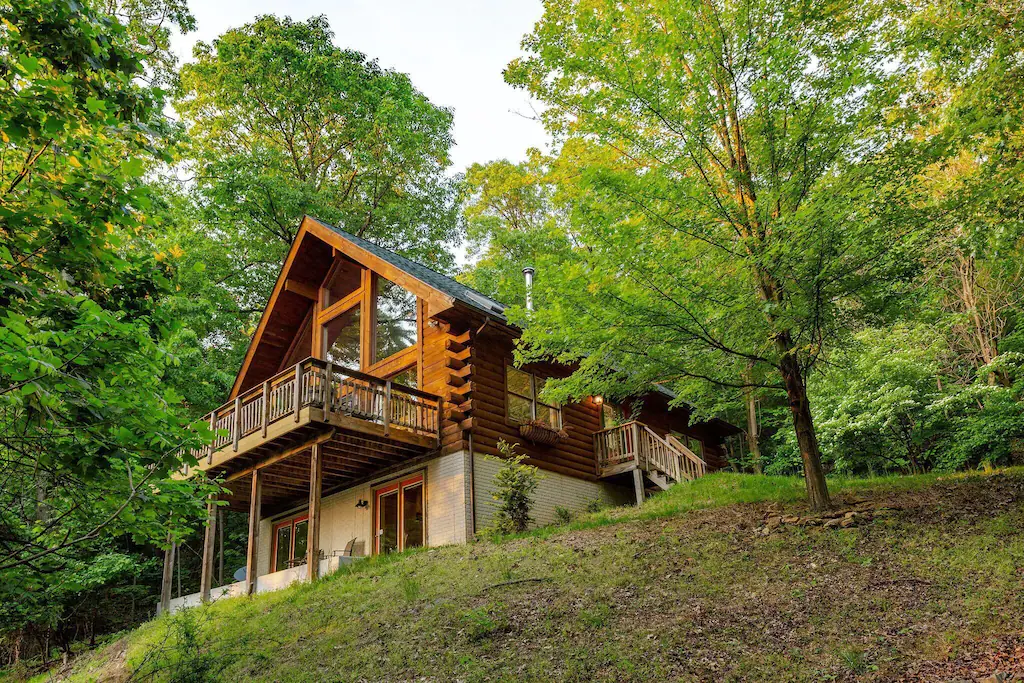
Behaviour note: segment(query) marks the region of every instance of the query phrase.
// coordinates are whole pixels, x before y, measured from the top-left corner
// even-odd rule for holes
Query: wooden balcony
[[[440,434],[441,400],[435,395],[309,357],[217,409],[205,418],[217,434],[209,447],[193,453],[199,462],[197,469],[221,478],[233,492],[232,508],[245,509],[249,493],[240,480],[256,469],[266,470],[264,503],[271,507],[304,497],[308,491],[308,458],[294,457],[307,452],[316,443],[324,448],[324,488],[335,488],[358,481],[438,449]]]
[[[672,435],[662,437],[644,423],[634,421],[594,433],[594,443],[597,474],[602,478],[637,470],[660,484],[664,479],[671,483],[692,480],[707,474],[707,463]]]

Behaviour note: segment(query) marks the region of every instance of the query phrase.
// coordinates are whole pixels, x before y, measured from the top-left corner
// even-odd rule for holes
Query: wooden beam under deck
[[[320,478],[322,491],[335,492],[402,468],[436,453],[436,448],[428,449],[369,435],[355,434],[333,427],[319,433],[312,431],[318,423],[311,423],[300,433],[307,436],[300,441],[286,436],[231,460],[214,471],[208,471],[208,475],[227,474],[225,484],[233,493],[225,497],[229,500],[228,510],[247,511],[250,507],[251,489],[244,480],[259,471],[262,514],[270,515],[308,503],[312,473],[309,468],[311,448],[320,447]]]

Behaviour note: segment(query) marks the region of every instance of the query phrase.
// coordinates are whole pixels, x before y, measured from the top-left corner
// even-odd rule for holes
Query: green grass
[[[491,537],[489,541],[500,542],[525,537],[549,537],[567,530],[581,530],[634,520],[650,520],[678,515],[693,511],[749,503],[799,504],[806,499],[805,483],[801,477],[739,474],[719,471],[690,483],[673,487],[646,500],[643,506],[614,508],[580,516],[569,524],[548,526],[530,530],[524,534]],[[940,480],[954,480],[983,476],[981,473],[963,472],[957,473],[909,475],[893,475],[870,477],[832,477],[827,481],[831,497],[837,502],[865,491],[903,491],[919,489]]]
[[[366,560],[317,582],[251,598],[233,599],[150,622],[115,644],[81,659],[70,680],[309,680],[611,681],[654,680],[889,680],[921,666],[952,666],[967,654],[1019,632],[1019,615],[1024,612],[1024,472],[1015,469],[994,476],[916,477],[829,481],[834,499],[866,498],[896,509],[863,526],[838,530],[792,526],[766,537],[752,532],[767,514],[802,511],[803,484],[796,478],[717,474],[649,499],[642,508],[601,511],[564,526],[538,530],[523,536]]]

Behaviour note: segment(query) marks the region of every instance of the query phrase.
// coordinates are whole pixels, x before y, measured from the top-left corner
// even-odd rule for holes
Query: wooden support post
[[[307,567],[309,580],[314,581],[319,577],[320,531],[323,455],[321,444],[314,444],[311,449],[310,472],[310,483],[308,513],[307,540]]]
[[[234,403],[233,428],[233,450],[237,453],[240,436],[241,428],[241,396],[236,396]]]
[[[213,578],[213,568],[217,527],[217,507],[215,503],[215,497],[211,496],[207,506],[207,525],[205,531],[201,570],[200,585],[201,600],[206,603],[210,600]]]
[[[641,447],[640,438],[639,425],[637,422],[633,422],[631,426],[632,437],[635,463],[637,468],[641,468],[646,469],[647,466],[642,457],[643,455]]]
[[[633,469],[632,472],[637,506],[641,506],[644,500],[644,495],[645,495],[643,483],[643,474],[640,469]]]
[[[224,585],[224,541],[225,511],[219,508],[217,512],[217,528],[219,540],[218,567],[218,585]]]
[[[254,470],[252,474],[249,519],[249,528],[246,561],[246,593],[250,595],[255,593],[257,574],[259,531],[260,520],[262,479],[260,470]]]
[[[171,543],[172,535],[168,533],[167,540],[168,546],[165,552],[163,571],[161,585],[161,593],[159,614],[165,614],[169,612],[172,593],[172,588],[174,557],[176,545]]]
[[[269,379],[263,385],[261,420],[262,438],[266,439],[270,412],[270,394],[271,388]]]
[[[302,388],[303,370],[302,363],[300,362],[295,365],[294,394],[294,421],[297,423],[300,419],[300,413],[302,401]]]

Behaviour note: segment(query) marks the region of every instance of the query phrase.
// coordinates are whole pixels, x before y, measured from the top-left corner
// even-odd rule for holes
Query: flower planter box
[[[520,435],[525,439],[535,444],[549,446],[554,446],[565,437],[565,431],[555,430],[545,423],[529,422],[519,426]]]

